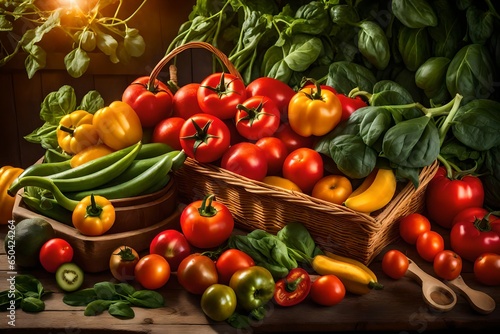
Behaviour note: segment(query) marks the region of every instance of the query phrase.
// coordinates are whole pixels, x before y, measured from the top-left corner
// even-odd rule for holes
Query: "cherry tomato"
[[[185,121],[181,128],[179,136],[181,147],[189,157],[203,163],[208,163],[213,162],[219,159],[229,147],[230,143],[230,132],[227,126],[223,121],[216,117],[208,114],[196,114]]]
[[[39,252],[39,259],[42,266],[45,270],[51,273],[55,273],[61,264],[71,262],[73,258],[74,251],[71,245],[65,240],[61,238],[52,238],[45,242],[42,246]]]
[[[247,96],[252,96],[263,95],[268,97],[274,101],[280,111],[280,120],[285,121],[287,116],[288,110],[288,106],[290,99],[294,96],[296,92],[292,88],[282,81],[274,78],[268,77],[259,77],[251,82],[246,86]]]
[[[235,117],[237,110],[237,105],[243,103],[247,97],[246,89],[243,81],[237,78],[236,76],[229,73],[222,73],[218,72],[209,75],[201,82],[197,94],[198,103],[203,112],[213,115],[223,120]]]
[[[220,164],[222,168],[256,181],[261,181],[267,174],[267,161],[265,152],[261,148],[254,144],[249,142],[241,142],[230,147],[223,155]]]
[[[213,194],[209,194],[202,200],[195,201],[187,205],[183,210],[180,217],[180,224],[182,232],[190,244],[198,248],[206,249],[220,246],[225,241],[230,237],[234,227],[234,220],[232,215],[227,206],[221,202],[217,202]]]
[[[198,103],[197,96],[197,92],[200,85],[199,83],[190,83],[180,87],[175,93],[172,100],[173,117],[180,117],[184,119],[187,119],[196,114],[203,112]]]
[[[255,265],[254,260],[249,255],[242,251],[237,249],[228,249],[221,254],[216,261],[216,266],[218,274],[219,279],[219,283],[224,284],[229,284],[230,279],[233,274],[238,270],[243,268],[247,268]]]
[[[313,187],[311,195],[316,198],[320,199],[336,204],[341,205],[349,196],[352,192],[352,185],[350,181],[347,177],[340,175],[332,175],[334,174],[325,176],[318,181]]]
[[[150,78],[149,76],[144,76],[136,79],[126,88],[122,95],[122,101],[131,106],[138,116],[143,127],[153,127],[162,120],[171,116],[172,112],[172,103],[173,95],[167,85],[157,79],[151,86],[149,82]]]
[[[248,140],[257,140],[261,138],[273,135],[280,125],[280,115],[279,110],[275,103],[269,98],[265,96],[254,96],[247,99],[242,103],[237,106],[237,110],[235,118],[236,126],[237,131],[245,138]]]
[[[444,249],[444,240],[442,236],[437,232],[432,230],[424,232],[417,238],[416,245],[417,252],[421,258],[429,262],[433,262],[436,255]]]
[[[178,150],[182,149],[180,142],[180,132],[181,128],[185,121],[182,117],[169,117],[159,122],[154,128],[152,136],[151,141],[157,143],[163,143],[168,145],[173,149]]]
[[[121,282],[133,280],[135,277],[135,267],[138,262],[140,258],[136,250],[130,247],[124,245],[115,249],[112,253],[109,260],[109,265],[112,276],[116,279]]]
[[[219,284],[213,284],[206,289],[203,293],[201,299],[201,307],[204,313],[211,319],[215,321],[223,321],[229,318],[233,314],[236,309],[237,303],[237,298],[235,293],[233,289],[227,285]]]
[[[335,305],[339,303],[344,299],[346,291],[343,283],[337,276],[333,275],[323,275],[318,278],[312,283],[310,291],[310,295],[312,300],[316,303],[325,306],[331,306]]]
[[[208,256],[197,253],[193,253],[186,257],[179,265],[177,272],[177,277],[180,284],[190,293],[200,295],[211,285],[218,283],[218,276],[216,266],[215,264]]]
[[[429,220],[423,215],[419,213],[412,213],[400,219],[399,224],[399,233],[402,238],[406,243],[414,245],[416,242],[419,235],[423,233],[431,230],[431,224]]]
[[[385,274],[390,277],[394,279],[399,279],[403,277],[407,271],[409,265],[409,261],[407,257],[400,251],[395,249],[391,249],[384,254],[382,261],[382,269]]]
[[[475,260],[473,269],[476,279],[482,284],[490,286],[500,286],[500,255],[493,253],[484,253]]]
[[[462,260],[460,256],[456,253],[450,250],[443,250],[436,255],[433,261],[433,269],[437,276],[443,279],[448,280],[452,280],[458,277],[462,270]]]
[[[315,150],[308,148],[300,148],[291,152],[285,159],[283,166],[283,176],[299,186],[300,189],[305,193],[311,193],[314,186],[324,175],[324,167],[321,155]]]
[[[284,142],[288,152],[292,152],[296,149],[305,147],[312,148],[314,144],[315,138],[314,136],[306,137],[301,136],[292,130],[289,123],[283,123],[278,129],[275,133],[274,136],[280,139]]]
[[[184,235],[180,232],[176,230],[172,229],[168,229],[158,233],[153,239],[150,244],[149,250],[151,254],[158,254],[164,257],[169,263],[171,271],[176,271],[180,262],[191,253],[191,247],[188,241]]]
[[[282,174],[282,170],[283,164],[285,159],[288,154],[288,150],[286,146],[282,140],[276,137],[264,137],[260,139],[254,144],[259,147],[265,152],[267,163],[267,175],[274,175],[279,176]]]
[[[158,289],[165,285],[168,281],[170,277],[171,272],[170,267],[166,259],[160,255],[156,254],[147,254],[140,259],[137,263],[134,270],[135,280],[142,286],[146,289],[153,290]]]

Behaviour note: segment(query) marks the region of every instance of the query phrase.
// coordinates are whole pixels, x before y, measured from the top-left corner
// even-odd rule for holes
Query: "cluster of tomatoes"
[[[316,139],[334,128],[342,120],[346,120],[353,111],[367,104],[360,98],[352,98],[337,93],[333,87],[308,82],[298,92],[279,80],[266,77],[261,77],[246,85],[236,76],[230,73],[217,72],[209,75],[199,83],[192,83],[179,87],[173,95],[167,86],[157,80],[153,94],[149,93],[149,98],[160,100],[155,108],[141,106],[139,98],[130,92],[140,89],[132,83],[123,95],[123,100],[131,105],[139,116],[143,125],[152,129],[151,141],[164,143],[176,149],[183,149],[188,156],[202,163],[210,163],[253,180],[304,193],[338,204],[342,203],[352,190],[351,181],[342,175],[325,175],[325,167],[321,155],[313,149]],[[321,179],[317,189],[313,192],[314,187]],[[322,128],[321,133],[315,131]]]

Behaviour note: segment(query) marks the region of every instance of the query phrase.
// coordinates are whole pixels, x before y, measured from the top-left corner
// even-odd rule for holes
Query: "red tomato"
[[[448,280],[452,280],[456,278],[460,275],[462,268],[462,260],[460,256],[456,253],[450,250],[443,250],[436,255],[433,261],[433,269],[437,276],[443,279]]]
[[[237,105],[243,103],[246,99],[247,95],[244,83],[234,75],[227,73],[222,73],[218,72],[209,75],[202,81],[197,92],[198,103],[203,112],[213,115],[221,119],[227,119],[235,117],[237,110]]]
[[[287,276],[277,281],[275,285],[274,299],[278,305],[285,306],[292,306],[297,304],[303,301],[309,294],[311,287],[311,280],[309,275],[307,271],[301,268],[295,268],[290,270]]]
[[[263,95],[268,97],[273,100],[280,111],[280,120],[285,121],[287,116],[288,110],[288,106],[290,99],[294,96],[296,92],[289,86],[285,83],[280,80],[274,78],[266,77],[260,77],[249,83],[246,87],[247,95],[248,97],[253,96]]]
[[[140,285],[146,289],[153,290],[158,289],[165,285],[168,281],[171,273],[169,264],[165,258],[157,254],[147,254],[140,259],[137,263],[134,271],[135,279]]]
[[[421,214],[417,213],[412,213],[400,219],[399,224],[399,231],[400,235],[405,242],[412,245],[416,243],[418,236],[424,232],[431,230],[431,223],[426,217]]]
[[[221,167],[225,169],[248,178],[254,180],[261,181],[267,174],[267,161],[265,152],[259,147],[252,143],[246,142],[241,142],[230,147],[223,155],[221,161]]]
[[[51,273],[55,273],[61,264],[71,262],[73,258],[74,251],[71,245],[65,240],[61,238],[52,238],[45,242],[42,246],[39,252],[39,259],[42,266],[45,270]]]
[[[318,304],[325,306],[331,306],[335,305],[339,303],[344,299],[346,291],[343,283],[337,276],[333,275],[323,275],[318,278],[312,283],[310,291],[310,295],[312,300]]]
[[[264,137],[260,139],[254,144],[259,147],[265,152],[267,163],[267,175],[269,176],[274,175],[279,177],[282,173],[283,164],[285,159],[288,154],[287,148],[283,141],[278,138],[274,137]]]
[[[172,102],[173,96],[167,85],[157,79],[152,83],[149,82],[150,78],[149,76],[144,76],[138,78],[129,85],[122,94],[122,101],[131,106],[137,114],[143,127],[153,127],[162,120],[171,116],[172,112]]]
[[[327,90],[335,94],[339,94],[338,93],[335,88],[332,87],[328,85],[322,84],[324,85],[320,85],[321,90]],[[305,88],[316,88],[316,85],[312,83],[309,83],[305,85],[300,89]]]
[[[473,269],[476,279],[482,284],[490,286],[500,286],[500,255],[493,253],[484,253],[475,260]]]
[[[478,177],[471,175],[464,176],[460,179],[451,179],[447,177],[446,169],[441,166],[434,177],[429,183],[426,189],[426,206],[429,219],[446,228],[451,228],[454,216],[464,209],[470,207],[482,207],[484,202],[484,189],[481,181]]]
[[[286,158],[283,165],[283,176],[297,185],[304,193],[308,193],[310,194],[314,186],[324,175],[324,169],[322,157],[317,151],[309,148],[300,148],[291,152]]]
[[[382,269],[385,274],[390,277],[394,279],[399,279],[403,277],[407,271],[409,265],[409,261],[406,255],[405,255],[400,251],[395,249],[391,249],[384,254],[382,261]]]
[[[431,230],[424,232],[417,238],[416,245],[417,252],[421,258],[429,262],[433,262],[436,255],[440,252],[444,250],[444,240],[442,236],[437,232]]]
[[[486,252],[500,254],[500,219],[490,213],[485,209],[473,207],[465,209],[457,214],[453,221],[454,224],[450,232],[450,240],[451,248],[459,255],[463,258],[472,262],[476,260],[478,256]]]
[[[173,149],[178,150],[182,149],[180,142],[180,132],[181,128],[185,121],[182,117],[169,117],[159,122],[154,128],[152,136],[151,141],[157,143],[163,143],[168,145]]]
[[[337,93],[336,95],[340,101],[342,106],[342,114],[341,121],[344,121],[348,119],[353,112],[360,108],[368,106],[367,105],[367,104],[362,98],[358,96],[359,97],[352,98],[343,94]]]
[[[185,151],[186,155],[200,162],[205,163],[213,162],[219,159],[229,147],[230,143],[230,133],[228,127],[223,121],[216,117],[208,114],[197,114],[185,120],[181,128],[179,136],[182,149]]]
[[[157,254],[163,256],[169,263],[171,271],[176,271],[180,262],[191,253],[191,248],[189,243],[184,235],[180,232],[176,230],[172,229],[168,229],[158,233],[153,239],[150,244],[149,250],[151,254]]]
[[[198,103],[197,96],[197,92],[200,85],[199,83],[189,83],[179,88],[175,93],[173,97],[172,103],[172,107],[173,111],[172,116],[187,119],[196,114],[203,112]]]
[[[136,250],[130,247],[126,246],[120,246],[113,251],[110,257],[109,262],[110,272],[114,278],[121,282],[132,280],[135,278],[135,267],[138,262],[140,258]]]
[[[351,195],[352,191],[352,185],[350,180],[346,177],[341,175],[336,175],[332,174],[323,177],[315,183],[310,196],[327,201],[336,204],[340,205]]]
[[[210,286],[218,282],[218,276],[215,264],[208,256],[195,253],[186,257],[179,265],[177,272],[177,277],[180,284],[190,293],[201,295]]]
[[[221,254],[216,261],[216,266],[218,274],[218,282],[222,284],[228,285],[231,277],[237,270],[250,267],[255,265],[254,261],[249,255],[242,251],[237,249],[228,249]]]
[[[306,137],[301,136],[291,129],[289,123],[283,123],[278,129],[275,133],[274,136],[282,140],[287,148],[288,152],[292,152],[296,149],[305,147],[309,148],[313,148],[315,138],[314,136]]]
[[[228,127],[230,134],[230,146],[241,142],[248,141],[248,140],[241,135],[237,130],[236,128],[235,119],[232,118],[230,119],[223,120],[227,127]]]
[[[219,246],[228,239],[232,232],[234,227],[234,220],[232,215],[228,208],[222,203],[216,201],[214,195],[210,194],[202,200],[195,201],[187,205],[183,210],[180,217],[180,223],[182,232],[190,244],[198,248],[206,249]]]
[[[273,135],[280,125],[280,117],[279,110],[274,102],[269,97],[263,96],[254,96],[247,99],[242,103],[237,106],[237,110],[235,118],[236,126],[237,131],[245,138],[249,140],[257,140],[261,138]]]

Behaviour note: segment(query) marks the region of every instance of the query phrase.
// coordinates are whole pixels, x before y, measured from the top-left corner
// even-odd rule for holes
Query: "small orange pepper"
[[[108,231],[113,225],[115,221],[115,209],[112,203],[106,198],[102,196],[95,196],[92,194],[79,201],[72,213],[72,222],[75,228],[81,233],[88,236],[97,236],[102,235]]]

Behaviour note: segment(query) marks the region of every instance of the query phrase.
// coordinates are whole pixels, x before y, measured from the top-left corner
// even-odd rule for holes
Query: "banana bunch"
[[[102,157],[97,158],[74,168],[70,167],[70,161],[36,164],[28,168],[16,178],[7,191],[10,196],[14,196],[21,188],[31,186],[38,187],[48,190],[59,205],[72,212],[78,201],[91,194],[103,196],[110,200],[114,199],[130,197],[152,193],[166,186],[170,179],[170,171],[180,168],[184,163],[186,156],[183,151],[174,150],[167,145],[157,143],[143,144],[140,142]]]
[[[396,191],[397,181],[394,173],[392,169],[388,169],[376,168],[369,174],[358,188],[354,190],[344,203],[345,206],[358,212],[369,213],[373,212],[382,208],[391,201]]]
[[[346,290],[354,294],[361,295],[366,294],[373,290],[378,290],[383,289],[383,285],[379,283],[377,277],[374,272],[362,263],[354,259],[342,256],[326,251],[325,250],[324,255],[318,255],[313,258],[312,267],[318,274],[323,275],[332,274],[338,277],[345,286]]]

